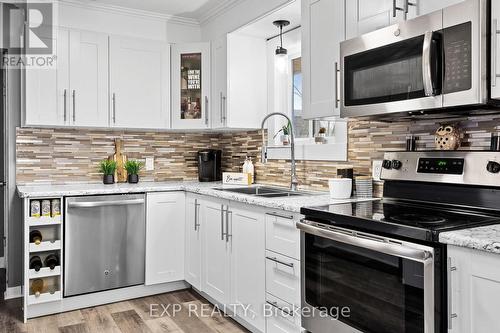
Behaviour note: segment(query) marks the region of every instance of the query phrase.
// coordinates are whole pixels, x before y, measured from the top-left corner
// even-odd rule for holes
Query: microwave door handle
[[[424,36],[423,48],[422,59],[422,63],[423,83],[425,96],[434,96],[434,91],[433,87],[431,67],[432,48],[433,32],[431,31],[427,31]]]

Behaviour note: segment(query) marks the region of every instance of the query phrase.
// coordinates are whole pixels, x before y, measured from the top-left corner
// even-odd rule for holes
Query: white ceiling
[[[280,20],[286,20],[290,21],[290,25],[284,28],[284,32],[298,26],[301,24],[301,4],[300,0],[296,0],[283,7],[262,17],[255,21],[239,29],[235,32],[259,38],[269,38],[279,34],[279,28],[273,25],[273,21]]]
[[[84,2],[100,5],[109,5],[140,10],[153,12],[165,15],[170,15],[193,19],[200,21],[206,13],[214,10],[234,1],[235,0],[84,0]]]

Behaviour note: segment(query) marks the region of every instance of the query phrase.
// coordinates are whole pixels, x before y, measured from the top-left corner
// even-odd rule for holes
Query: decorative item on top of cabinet
[[[114,175],[116,182],[121,183],[127,182],[127,170],[125,169],[125,165],[127,161],[127,159],[126,155],[122,154],[123,143],[121,139],[117,138],[115,140],[115,154],[114,154],[108,158],[111,162],[112,161],[116,162],[116,169]]]
[[[456,125],[441,125],[437,130],[435,136],[435,142],[437,150],[456,150],[460,147],[461,143],[462,130]]]

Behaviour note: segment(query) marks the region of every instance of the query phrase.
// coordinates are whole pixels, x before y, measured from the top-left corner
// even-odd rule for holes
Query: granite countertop
[[[319,192],[309,195],[290,197],[269,198],[259,197],[231,192],[227,192],[214,189],[224,187],[244,187],[241,185],[223,185],[219,182],[209,183],[202,183],[195,181],[174,181],[170,182],[140,182],[137,184],[130,184],[126,183],[109,185],[105,185],[101,183],[76,184],[58,185],[38,185],[17,186],[18,193],[21,198],[40,197],[63,196],[100,195],[150,192],[173,191],[185,191],[191,193],[199,194],[242,203],[293,212],[300,212],[300,208],[306,206],[318,206],[322,205],[372,200],[374,199],[360,199],[354,198],[342,200],[332,200],[327,192]]]
[[[494,253],[500,254],[500,224],[488,226],[440,233],[439,237],[439,241],[446,244],[474,249]]]

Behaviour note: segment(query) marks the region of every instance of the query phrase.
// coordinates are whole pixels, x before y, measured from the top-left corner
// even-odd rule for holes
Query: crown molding
[[[194,18],[190,18],[174,15],[165,14],[149,11],[142,10],[119,6],[102,4],[94,3],[84,2],[80,0],[58,0],[59,3],[80,8],[84,8],[97,10],[134,16],[154,19],[161,20],[173,23],[200,27],[200,22]],[[231,1],[242,1],[240,0],[228,0]]]
[[[245,1],[247,0],[226,0],[224,1],[223,1],[219,4],[218,5],[211,8],[201,15],[199,19],[199,23],[200,25],[204,25],[220,16],[232,8]]]

